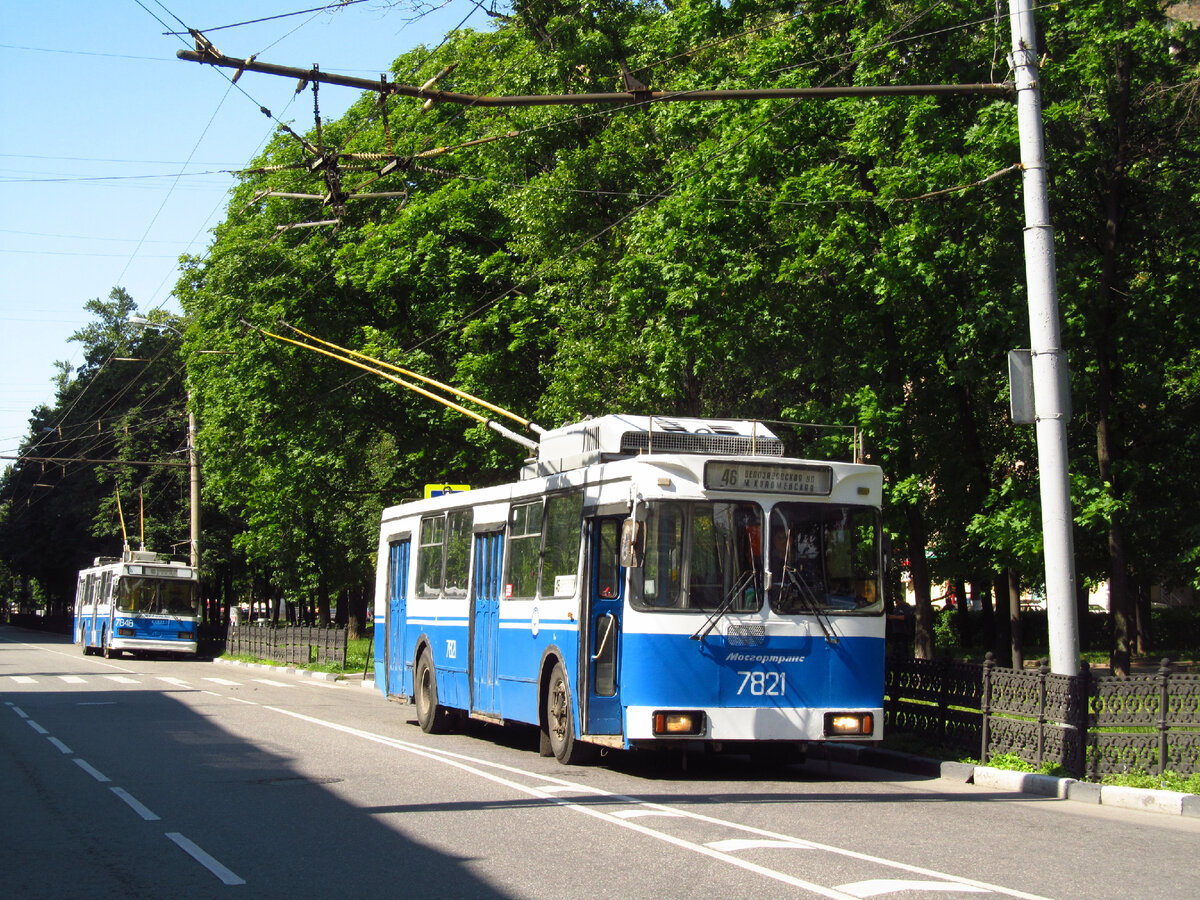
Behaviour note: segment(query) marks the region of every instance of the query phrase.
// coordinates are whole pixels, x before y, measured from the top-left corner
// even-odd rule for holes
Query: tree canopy
[[[296,337],[290,326],[460,387],[549,427],[604,412],[737,416],[858,426],[887,478],[887,527],[927,614],[932,581],[1004,585],[1011,570],[1034,586],[1042,578],[1034,434],[1008,421],[1005,353],[1028,344],[1017,121],[1012,99],[981,96],[473,108],[365,93],[345,115],[302,134],[285,127],[239,179],[207,255],[187,260],[176,292],[185,310],[183,347],[205,472],[205,502],[229,517],[231,548],[279,589],[330,595],[370,577],[380,507],[418,494],[425,481],[493,483],[510,479],[524,452],[488,430],[394,385],[263,334]],[[1200,577],[1200,534],[1188,514],[1197,493],[1197,234],[1197,49],[1191,26],[1170,19],[1156,0],[1083,0],[1040,9],[1043,93],[1064,333],[1073,376],[1074,416],[1070,428],[1080,581],[1112,580],[1115,612],[1133,622],[1132,598],[1153,582],[1192,586]],[[980,83],[1007,78],[1008,23],[960,0],[930,6],[903,1],[802,5],[686,0],[592,5],[520,0],[487,32],[457,31],[436,49],[421,47],[395,60],[393,79],[473,95],[518,95],[625,90],[631,78],[654,89]],[[835,439],[795,440],[797,453],[845,453]]]

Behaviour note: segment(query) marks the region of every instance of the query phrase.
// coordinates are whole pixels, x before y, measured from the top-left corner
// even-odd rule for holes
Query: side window
[[[542,505],[540,501],[514,506],[510,512],[509,525],[509,539],[508,576],[505,581],[505,598],[532,598],[536,596],[538,568],[541,540],[541,525]]]
[[[579,556],[582,528],[582,507],[583,497],[581,493],[551,496],[547,503],[545,545],[541,581],[541,596],[546,597],[568,597],[574,595],[579,567]]]
[[[450,511],[446,518],[446,541],[444,591],[447,597],[467,597],[473,516],[473,510],[467,509]]]
[[[440,596],[443,582],[443,555],[444,551],[445,517],[439,515],[423,518],[421,522],[417,572],[417,596],[425,598],[434,598]]]

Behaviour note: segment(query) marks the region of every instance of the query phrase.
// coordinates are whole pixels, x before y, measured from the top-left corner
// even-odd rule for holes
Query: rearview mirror
[[[620,554],[622,566],[629,568],[639,568],[643,565],[644,551],[644,523],[628,518],[623,522],[621,536]]]

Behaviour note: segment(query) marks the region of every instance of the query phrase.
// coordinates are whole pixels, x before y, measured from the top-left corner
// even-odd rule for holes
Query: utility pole
[[[1075,573],[1066,427],[1070,412],[1067,360],[1061,342],[1053,232],[1050,220],[1035,27],[1032,0],[1009,0],[1012,52],[1011,63],[1015,73],[1020,146],[1023,175],[1025,218],[1024,239],[1042,522],[1051,672],[1073,676],[1079,673],[1079,639],[1075,592]]]

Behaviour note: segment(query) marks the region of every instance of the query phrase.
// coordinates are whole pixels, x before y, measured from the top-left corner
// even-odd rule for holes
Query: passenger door
[[[619,686],[619,670],[624,571],[620,563],[620,545],[623,517],[603,517],[592,519],[590,574],[587,607],[588,636],[586,657],[588,677],[585,732],[589,734],[622,734],[622,711]]]
[[[412,674],[406,671],[404,658],[406,606],[408,577],[411,549],[411,540],[407,538],[389,544],[387,629],[386,634],[386,682],[388,695],[412,696]]]
[[[503,531],[476,534],[475,539],[471,640],[472,644],[472,710],[489,714],[498,714],[497,679],[498,665],[499,602],[501,589],[503,553]]]

